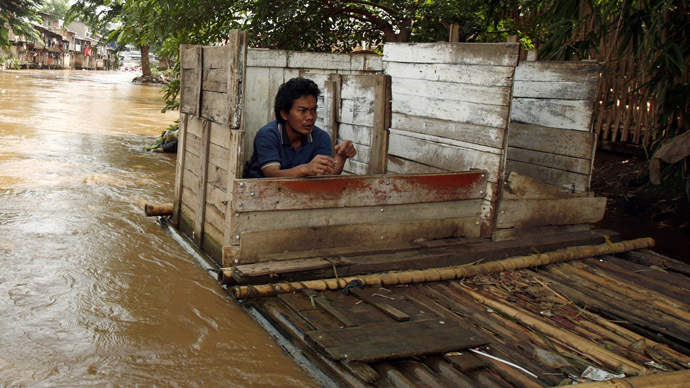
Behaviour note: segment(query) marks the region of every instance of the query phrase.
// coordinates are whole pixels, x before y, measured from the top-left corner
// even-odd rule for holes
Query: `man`
[[[348,140],[333,147],[329,134],[314,125],[317,117],[317,99],[320,93],[318,86],[311,80],[299,77],[290,80],[281,85],[276,96],[274,108],[276,120],[269,123],[260,129],[254,140],[254,151],[244,170],[244,178],[269,177],[296,177],[340,174],[347,159],[356,155],[355,146]]]

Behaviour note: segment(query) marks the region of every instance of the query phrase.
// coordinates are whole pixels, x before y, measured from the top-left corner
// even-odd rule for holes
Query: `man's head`
[[[274,108],[276,120],[280,123],[284,123],[286,119],[282,116],[288,115],[293,106],[294,101],[306,96],[313,96],[315,100],[318,100],[320,93],[318,86],[311,80],[300,77],[291,79],[280,86],[277,95],[276,95]]]

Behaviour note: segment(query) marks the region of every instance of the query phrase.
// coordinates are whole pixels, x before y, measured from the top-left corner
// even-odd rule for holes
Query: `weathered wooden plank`
[[[357,144],[367,146],[371,146],[372,129],[371,127],[363,126],[358,126],[350,124],[344,123],[339,123],[338,130],[338,138],[344,140],[349,140]]]
[[[375,54],[363,54],[355,52],[349,54],[351,63],[351,71],[356,72],[379,72],[383,71],[383,57],[379,55]]]
[[[219,230],[223,230],[224,225],[225,213],[227,209],[227,204],[226,200],[227,196],[226,193],[218,188],[208,184],[207,187],[207,196],[206,201],[208,213],[208,208],[213,208],[213,215],[209,216],[207,213],[207,222],[209,221]],[[216,241],[222,242],[222,238]]]
[[[308,69],[346,70],[350,70],[350,56],[346,54],[327,53],[307,52],[288,52],[288,60],[287,67],[293,68]]]
[[[200,137],[195,135],[190,132],[188,132],[187,137],[187,144],[186,151],[187,153],[197,157],[197,159],[200,155],[200,148],[201,142]]]
[[[393,113],[391,119],[391,129],[402,130],[422,134],[436,136],[468,143],[476,144],[498,149],[502,148],[505,134],[505,129],[471,124],[425,117],[413,116],[397,113]]]
[[[484,171],[398,176],[359,176],[345,177],[341,176],[306,179],[275,178],[258,180],[254,179],[235,180],[233,192],[238,203],[237,212],[279,210],[391,205],[411,203],[440,202],[482,198],[485,194],[487,178]]]
[[[277,67],[282,68],[287,67],[287,59],[288,51],[282,50],[271,50],[259,48],[249,48],[247,51],[247,67]]]
[[[413,95],[450,101],[462,101],[480,104],[508,106],[510,102],[511,91],[510,86],[498,87],[500,86],[487,86],[464,84],[455,82],[433,81],[414,79],[406,79],[393,77],[391,83],[392,93],[403,95]]]
[[[392,174],[409,174],[432,173],[436,173],[447,172],[448,170],[426,165],[421,163],[394,156],[389,153],[387,161],[387,173]]]
[[[506,128],[508,120],[509,106],[504,106],[487,105],[460,101],[448,101],[421,96],[392,93],[392,112],[416,116],[487,126],[498,128]]]
[[[208,69],[227,69],[228,65],[227,61],[231,51],[233,50],[231,44],[221,46],[203,46],[203,62],[202,66],[205,70]]]
[[[454,218],[479,217],[482,199],[460,201],[379,206],[350,207],[325,209],[287,210],[237,213],[234,217],[233,231],[235,235],[248,231],[256,231],[305,227],[319,227],[331,225],[346,225],[360,223],[387,223],[420,220],[431,220],[445,218]]]
[[[253,151],[253,141],[259,129],[269,121],[267,111],[273,112],[271,100],[276,96],[270,97],[270,87],[269,68],[248,67],[246,75],[245,100],[245,106],[244,117],[245,119],[244,130],[246,134],[244,147],[247,160],[250,158]]]
[[[509,147],[507,156],[508,160],[521,162],[573,172],[586,175],[590,172],[591,163],[590,159],[576,158],[544,152],[530,150],[519,148]]]
[[[211,122],[211,132],[210,139],[211,143],[218,146],[226,149],[230,149],[231,139],[231,130],[229,127],[221,125]]]
[[[372,102],[375,100],[375,87],[377,76],[373,75],[341,75],[342,82],[341,85],[341,99],[347,99],[354,100],[354,99]]]
[[[533,124],[548,127],[588,131],[589,129],[593,105],[593,101],[571,100],[562,100],[527,98],[514,98],[510,115],[511,121],[527,124]]]
[[[202,90],[223,93],[227,92],[227,69],[204,69],[202,77]]]
[[[428,142],[442,144],[466,149],[470,149],[479,152],[500,155],[504,153],[503,147],[497,148],[457,140],[438,137],[438,136],[419,133],[412,131],[408,131],[395,129],[391,129],[391,134],[410,137],[415,139],[427,141]]]
[[[592,146],[595,141],[595,134],[588,132],[573,130],[551,128],[535,125],[515,123],[510,123],[508,135],[508,146],[514,147],[552,153],[562,155],[591,160],[593,157],[593,148]]]
[[[201,239],[204,232],[204,228],[206,204],[207,182],[208,175],[210,136],[210,125],[207,121],[202,129],[200,157],[199,184],[197,202],[197,208],[194,226],[194,231],[198,240],[194,241],[201,247]]]
[[[501,229],[505,228],[525,226],[559,225],[593,223],[601,220],[604,215],[606,203],[606,197],[585,197],[583,198],[558,199],[516,200],[501,200],[498,205],[497,228]]]
[[[446,325],[444,321],[439,319],[392,323],[325,331],[314,331],[305,333],[308,340],[313,343],[332,360],[343,360],[369,362],[391,359],[457,351],[486,344],[490,341],[469,327],[464,327],[456,325]]]
[[[385,73],[397,78],[414,79],[433,81],[453,82],[474,85],[505,87],[510,87],[512,83],[514,68],[506,66],[478,65],[446,64],[409,63],[393,62],[385,62]]]
[[[368,289],[366,290],[362,290],[354,288],[350,290],[351,293],[361,300],[375,307],[397,321],[401,322],[410,320],[410,316],[387,303],[381,299],[377,299],[375,294],[375,290]]]
[[[210,143],[209,148],[209,155],[208,160],[211,165],[221,167],[219,168],[227,167],[230,157],[232,156],[230,150],[219,146],[215,144]]]
[[[181,69],[195,69],[198,63],[197,60],[197,46],[193,45],[184,44],[180,46],[180,65]]]
[[[500,241],[518,239],[532,238],[536,237],[583,231],[591,229],[591,224],[575,224],[573,225],[553,225],[543,226],[521,227],[502,229],[496,229],[492,236],[492,241]]]
[[[331,268],[335,265],[340,266],[351,264],[351,261],[343,257],[335,259],[313,258],[265,262],[240,265],[233,267],[233,276],[238,282],[243,283],[248,279],[274,275],[279,275],[283,273],[297,272],[314,270],[327,268]]]
[[[503,187],[502,194],[502,198],[507,199],[551,199],[581,197],[592,197],[596,195],[592,192],[573,193],[572,189],[566,190],[513,171],[511,171]]]
[[[595,96],[596,87],[596,83],[586,83],[574,81],[570,82],[554,81],[529,81],[515,80],[513,90],[513,98],[542,98],[572,100],[580,100],[593,101]]]
[[[515,43],[447,43],[443,42],[435,43],[395,43],[387,42],[384,48],[384,62],[431,63],[467,64],[472,65],[516,66],[518,62],[519,45]]]
[[[224,247],[231,245],[235,239],[232,233],[234,210],[236,206],[233,201],[235,201],[235,197],[230,188],[233,186],[235,179],[241,177],[243,166],[244,156],[242,153],[241,148],[244,142],[244,131],[234,130],[230,132],[230,156],[226,164],[228,188],[226,195],[226,204],[225,221],[223,229],[224,235],[222,242]],[[225,253],[223,253],[223,260],[225,260]]]
[[[226,126],[230,109],[226,102],[228,98],[227,93],[220,93],[208,91],[202,91],[201,106],[201,117],[225,126]]]
[[[231,30],[228,37],[228,44],[225,48],[225,51],[221,57],[227,67],[227,99],[225,102],[227,105],[226,117],[222,122],[226,123],[231,128],[235,130],[243,130],[241,127],[243,113],[244,101],[246,70],[246,54],[248,37],[247,36],[247,31],[235,30]]]
[[[479,169],[487,171],[488,175],[488,181],[493,182],[498,182],[501,155],[476,150],[469,148],[459,147],[403,135],[397,132],[391,131],[389,141],[389,155],[395,156],[449,171],[467,171],[471,169]]]
[[[338,122],[361,126],[366,126],[373,127],[374,123],[374,105],[372,100],[360,99],[341,99],[340,108],[338,112]]]
[[[530,164],[512,160],[508,160],[505,169],[506,173],[515,172],[520,174],[537,180],[544,183],[565,189],[566,191],[581,193],[589,190],[589,177],[590,176],[547,167]]]
[[[323,90],[323,99],[324,101],[322,105],[323,111],[323,115],[319,115],[323,124],[322,129],[325,129],[331,137],[332,145],[336,146],[339,134],[339,124],[337,119],[340,106],[340,95],[341,81],[339,75],[332,75],[325,83]]]
[[[390,109],[391,91],[391,80],[389,76],[383,75],[376,75],[374,87],[375,91],[374,102],[374,121],[372,130],[371,151],[368,160],[369,163],[368,174],[382,174],[386,172],[387,165],[388,143],[389,134],[388,129],[391,125],[391,113]]]
[[[175,170],[176,170],[174,187],[173,208],[173,215],[172,219],[173,223],[176,227],[179,227],[179,223],[182,203],[182,196],[184,177],[184,171],[186,152],[186,136],[189,119],[189,115],[181,112],[180,117],[178,133],[178,150]]]
[[[228,174],[227,170],[221,167],[214,164],[215,163],[210,163],[208,173],[208,183],[211,187],[217,188],[223,192],[227,192],[227,182]],[[224,197],[223,200],[227,200]]]
[[[463,236],[475,237],[479,235],[479,227],[475,216],[462,219],[452,219],[409,221],[390,223],[385,223],[325,226],[315,229],[311,227],[241,233],[238,263],[247,263],[261,261],[263,255],[281,252],[293,252],[309,250],[320,248],[333,248],[354,245],[379,243],[383,241],[388,241],[392,243],[412,241],[419,239],[449,238]],[[294,236],[309,236],[309,238],[298,239]]]
[[[568,82],[591,83],[596,83],[599,77],[599,65],[594,61],[582,61],[578,62],[566,61],[534,61],[532,62],[522,62],[515,68],[515,80],[546,82],[551,81]]]
[[[351,159],[348,159],[345,164],[343,172],[356,175],[366,175],[368,170],[368,165],[364,163]]]

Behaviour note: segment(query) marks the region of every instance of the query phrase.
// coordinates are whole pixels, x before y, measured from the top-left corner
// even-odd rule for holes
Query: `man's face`
[[[312,95],[305,95],[295,100],[289,112],[281,111],[281,116],[285,121],[286,130],[290,133],[302,135],[307,135],[312,132],[317,116],[317,103],[316,98]]]

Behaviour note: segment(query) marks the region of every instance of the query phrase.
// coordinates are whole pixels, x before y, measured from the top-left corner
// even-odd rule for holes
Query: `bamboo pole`
[[[568,331],[561,329],[535,317],[530,313],[519,308],[497,301],[467,288],[462,291],[469,295],[478,303],[482,304],[509,316],[517,320],[523,324],[573,348],[596,359],[610,367],[614,370],[620,369],[623,373],[636,375],[649,373],[647,368],[638,364],[594,343]]]
[[[233,283],[234,281],[233,275],[234,269],[231,267],[223,267],[225,268],[220,268],[217,273],[217,278],[218,282],[222,285],[229,285]]]
[[[173,203],[167,203],[165,204],[159,204],[155,205],[147,204],[145,206],[145,214],[148,216],[157,216],[172,215],[173,211]]]
[[[282,293],[288,293],[306,289],[310,289],[318,291],[343,289],[350,281],[359,280],[365,286],[408,284],[437,281],[452,280],[495,272],[512,271],[524,268],[540,266],[563,261],[610,254],[652,247],[655,241],[651,238],[640,238],[633,240],[595,245],[571,247],[551,252],[517,257],[475,265],[468,265],[440,268],[373,274],[340,278],[322,279],[298,282],[233,287],[232,292],[235,298],[240,299],[272,296]]]
[[[621,379],[616,378],[608,381],[578,384],[577,388],[680,388],[687,387],[690,380],[690,370],[682,370],[680,371],[654,374]]]

